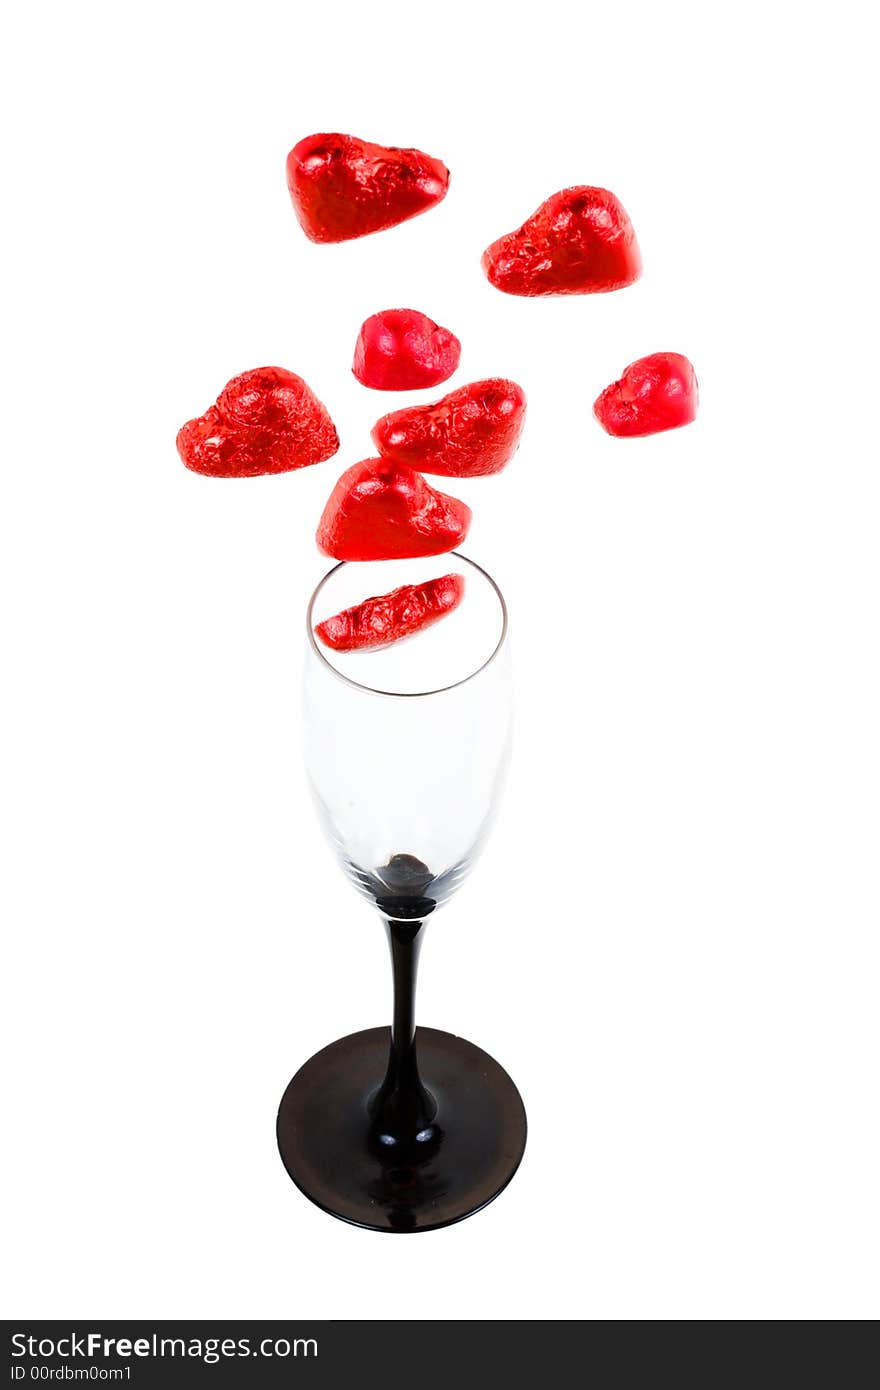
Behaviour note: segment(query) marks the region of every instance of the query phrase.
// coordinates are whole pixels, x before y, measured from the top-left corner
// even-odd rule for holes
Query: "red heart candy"
[[[327,619],[316,625],[315,632],[325,644],[335,650],[344,652],[381,647],[409,636],[431,625],[454,610],[463,599],[465,584],[464,575],[449,574],[418,585],[404,585],[385,595],[370,598]]]
[[[453,549],[464,540],[470,524],[471,511],[464,503],[432,488],[421,475],[403,465],[384,459],[367,459],[347,470],[339,479],[326,505],[317,529],[317,545],[322,552],[339,560],[362,561],[419,557],[440,554]]]
[[[625,369],[620,379],[606,387],[594,403],[594,415],[608,434],[620,437],[643,436],[679,427],[695,420],[698,403],[698,384],[692,363],[682,354],[661,352],[638,359]]]
[[[464,477],[484,476],[500,471],[515,453],[525,419],[526,399],[521,387],[507,379],[486,379],[460,387],[433,404],[420,405],[392,412],[381,418],[373,428],[372,437],[382,455],[431,474]]]
[[[601,188],[580,185],[554,194],[518,229],[496,240],[483,254],[482,266],[492,285],[509,294],[528,296],[605,292],[628,286],[638,279],[641,271],[641,258],[633,227],[622,205],[613,193]]]
[[[380,390],[407,390],[431,387],[448,379],[456,371],[460,358],[461,346],[459,340],[447,329],[441,327],[423,313],[408,309],[390,309],[373,315],[362,324],[356,344],[352,370],[357,379],[366,386]]]
[[[214,406],[182,427],[177,436],[177,449],[187,468],[204,475],[219,477],[242,477],[286,472],[319,463],[332,456],[340,446],[337,433],[328,412],[301,377],[280,367],[263,367],[246,372],[228,382]]]
[[[360,237],[394,226],[431,208],[446,196],[450,173],[440,161],[418,150],[381,146],[344,134],[314,134],[300,141],[290,152],[287,159],[287,183],[297,217],[306,235],[314,242],[329,243]]]

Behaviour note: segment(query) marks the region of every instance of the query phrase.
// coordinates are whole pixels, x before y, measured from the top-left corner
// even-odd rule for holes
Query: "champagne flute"
[[[426,922],[458,890],[476,860],[491,828],[510,752],[511,681],[505,600],[492,578],[475,563],[456,553],[424,559],[374,563],[339,563],[319,583],[308,606],[304,704],[305,762],[320,821],[346,875],[384,920],[391,949],[394,991],[393,1027],[368,1029],[333,1042],[302,1065],[287,1087],[279,1109],[277,1133],[282,1158],[293,1181],[312,1201],[339,1218],[365,1227],[396,1232],[437,1228],[465,1218],[491,1201],[511,1179],[525,1150],[526,1118],[520,1095],[507,1073],[479,1047],[446,1032],[415,1026],[414,1003],[417,965]],[[341,654],[323,645],[313,630],[317,622],[367,597],[450,573],[464,576],[465,594],[458,608],[428,629],[383,648]]]

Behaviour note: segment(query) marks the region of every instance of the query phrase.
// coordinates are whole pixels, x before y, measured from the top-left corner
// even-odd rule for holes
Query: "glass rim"
[[[451,551],[450,556],[474,569],[486,579],[495,593],[500,606],[502,618],[501,630],[497,643],[487,658],[469,674],[447,685],[428,690],[406,691],[386,690],[357,681],[339,671],[321,649],[314,632],[313,615],[315,604],[321,592],[334,575],[345,566],[356,562],[340,561],[327,572],[315,587],[308,604],[306,614],[306,625],[307,637],[312,650],[321,662],[336,679],[352,688],[369,694],[397,699],[415,699],[447,693],[469,683],[493,664],[504,646],[508,631],[508,608],[501,589],[487,570],[458,551]],[[440,558],[426,556],[413,558]]]

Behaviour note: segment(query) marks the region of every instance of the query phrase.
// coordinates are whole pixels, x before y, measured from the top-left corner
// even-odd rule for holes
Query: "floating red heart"
[[[325,461],[337,451],[340,442],[329,413],[301,377],[281,367],[264,367],[245,372],[228,383],[213,406],[201,416],[186,423],[177,434],[177,447],[184,464],[194,472],[217,477],[240,477],[287,472]]]
[[[305,234],[314,242],[333,243],[367,235],[401,223],[429,209],[446,196],[450,173],[440,161],[418,150],[381,146],[342,133],[312,135],[300,141],[287,157],[287,183],[296,214]]]
[[[464,540],[470,524],[471,511],[464,503],[432,488],[421,475],[403,465],[384,459],[368,459],[353,466],[340,477],[327,503],[319,523],[316,538],[321,552],[340,560],[363,561],[419,557],[440,554],[453,549]]]
[[[694,369],[688,358],[680,354],[661,352],[638,359],[627,367],[619,380],[607,386],[594,403],[594,414],[607,433],[621,437],[643,436],[679,427],[695,420],[698,403],[698,386]]]
[[[402,409],[385,415],[373,428],[372,437],[382,455],[431,474],[462,477],[483,476],[499,472],[515,453],[525,420],[526,399],[521,387],[509,380],[496,378],[475,382],[461,387],[434,403]]]
[[[522,296],[595,293],[615,290],[632,284],[641,273],[641,258],[633,227],[622,205],[613,193],[599,187],[581,186],[564,189],[548,198],[520,228],[500,238],[485,251],[481,263],[490,282],[505,293]]]
[[[373,315],[362,324],[356,344],[352,370],[357,379],[366,386],[380,390],[405,390],[422,389],[437,385],[448,379],[456,371],[460,358],[461,344],[451,331],[440,326],[420,311],[408,309],[389,309]]]

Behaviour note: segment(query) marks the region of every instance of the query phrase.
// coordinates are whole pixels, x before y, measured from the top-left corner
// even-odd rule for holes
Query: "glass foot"
[[[442,1031],[418,1027],[416,1039],[419,1069],[425,1087],[437,1104],[436,1117],[407,1155],[384,1154],[371,1125],[369,1107],[383,1080],[389,1057],[390,1029],[368,1029],[335,1041],[310,1058],[291,1080],[281,1101],[277,1124],[278,1145],[287,1172],[299,1189],[323,1210],[347,1222],[371,1229],[398,1232],[429,1230],[455,1223],[481,1209],[502,1191],[517,1170],[526,1142],[526,1117],[520,1094],[508,1074],[486,1053],[468,1041]]]

